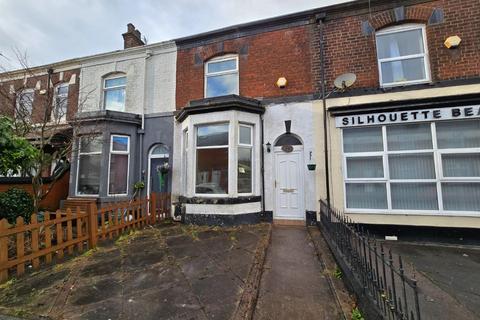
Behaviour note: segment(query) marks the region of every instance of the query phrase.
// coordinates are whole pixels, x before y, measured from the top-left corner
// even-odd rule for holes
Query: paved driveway
[[[416,273],[420,290],[420,303],[426,319],[447,320],[480,319],[480,248],[470,246],[452,246],[428,244],[419,244],[404,242],[386,242],[386,246],[390,247],[395,252],[403,257],[410,271]]]
[[[267,238],[270,226],[265,224],[232,228],[212,228],[179,225],[145,229],[98,248],[95,252],[90,251],[69,261],[46,268],[38,272],[2,286],[0,293],[0,313],[31,319],[226,319],[231,317],[234,313],[245,286],[257,247]]]

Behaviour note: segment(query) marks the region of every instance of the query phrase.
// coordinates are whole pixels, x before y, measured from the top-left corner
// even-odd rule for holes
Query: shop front
[[[354,219],[362,223],[385,224],[474,227],[479,224],[480,216],[480,105],[460,105],[450,104],[450,106],[433,105],[428,108],[398,107],[378,112],[369,110],[352,112],[333,112],[335,125],[334,134],[341,146],[332,147],[340,152],[341,178],[335,180],[333,189],[341,190],[343,197],[336,193],[336,207],[341,203],[344,211]],[[340,187],[338,181],[342,182]]]

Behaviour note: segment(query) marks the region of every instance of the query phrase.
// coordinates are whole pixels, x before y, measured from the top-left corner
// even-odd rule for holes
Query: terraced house
[[[133,198],[136,183],[144,182],[146,186],[140,193],[170,192],[175,214],[190,223],[223,224],[247,223],[263,220],[298,224],[313,223],[318,217],[320,199],[345,212],[355,221],[366,224],[480,228],[480,108],[480,6],[477,0],[407,0],[403,1],[359,0],[230,27],[160,43],[145,45],[135,27],[130,24],[124,36],[124,50],[78,59],[80,96],[83,103],[75,118],[81,125],[77,133],[77,147],[72,155],[68,201],[95,200],[101,204]]]

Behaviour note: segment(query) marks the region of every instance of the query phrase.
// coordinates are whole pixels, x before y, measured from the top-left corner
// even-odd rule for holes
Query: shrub
[[[12,188],[7,191],[0,193],[0,219],[6,218],[10,224],[15,224],[16,218],[20,216],[23,217],[26,223],[30,222],[30,217],[34,209],[32,196],[24,190],[15,188]]]

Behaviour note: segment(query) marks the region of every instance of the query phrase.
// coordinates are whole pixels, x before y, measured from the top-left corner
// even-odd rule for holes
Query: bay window
[[[196,131],[196,176],[195,193],[200,194],[228,194],[229,134],[229,123],[222,123],[220,124],[210,124],[197,126]]]
[[[183,157],[185,192],[188,196],[222,197],[250,196],[254,194],[255,170],[256,166],[255,161],[255,125],[251,123],[244,123],[235,119],[236,117],[224,116],[226,117],[218,117],[218,122],[192,121],[183,131]]]
[[[79,138],[78,160],[77,185],[77,195],[98,195],[100,186],[101,159],[102,155],[102,140],[101,136],[84,136]]]
[[[121,112],[125,111],[125,105],[126,83],[126,76],[121,76],[115,75],[117,76],[112,76],[104,79],[104,106],[105,110],[121,111]]]
[[[365,210],[408,213],[418,211],[451,214],[466,212],[473,213],[480,210],[480,120],[458,120],[456,121],[441,121],[429,123],[388,125],[375,127],[349,128],[343,130],[345,197],[346,208],[352,210]]]
[[[108,195],[127,195],[128,191],[129,156],[130,148],[130,136],[115,135],[111,135],[110,151],[109,172]]]
[[[252,193],[252,151],[253,143],[252,126],[240,124],[239,127],[239,133],[238,156],[238,172],[237,183],[238,193],[243,194],[248,194]]]
[[[405,25],[392,27],[380,31],[376,33],[377,54],[379,71],[380,82],[381,86],[390,86],[412,84],[430,81],[430,74],[426,41],[425,25],[407,24]]]

